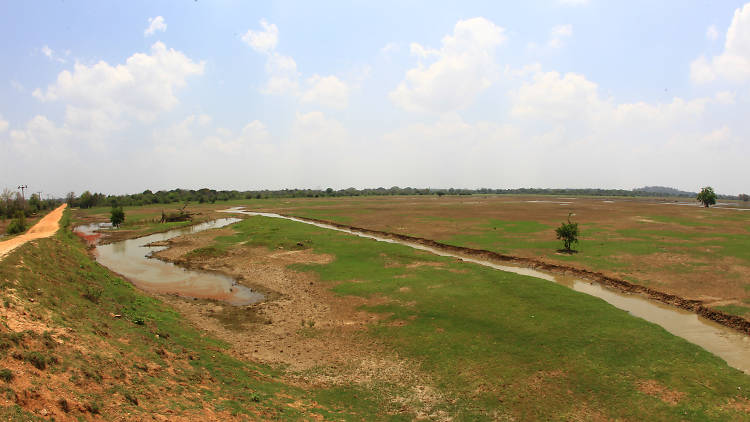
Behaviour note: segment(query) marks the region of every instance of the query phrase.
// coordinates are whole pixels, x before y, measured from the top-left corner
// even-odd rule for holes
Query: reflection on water
[[[153,242],[164,241],[176,237],[225,226],[241,220],[235,218],[225,218],[134,239],[130,239],[110,244],[96,246],[95,252],[97,261],[111,270],[127,278],[138,287],[151,292],[175,294],[195,298],[220,300],[238,306],[256,303],[264,299],[263,295],[237,283],[232,278],[219,274],[186,269],[167,262],[149,258],[153,253],[166,249],[166,246],[145,246]],[[76,231],[81,233],[84,239],[97,238],[95,231],[100,227],[97,225],[77,226]]]
[[[658,325],[675,335],[683,338],[722,358],[731,366],[750,374],[750,337],[688,311],[640,296],[617,291],[592,282],[573,277],[548,273],[524,267],[505,265],[432,248],[421,244],[376,236],[325,224],[288,217],[277,214],[245,211],[240,208],[232,208],[221,212],[246,214],[285,219],[343,232],[384,242],[400,244],[442,256],[450,257],[500,270],[543,279],[561,284],[583,293],[600,298],[616,307],[627,311],[631,314]]]

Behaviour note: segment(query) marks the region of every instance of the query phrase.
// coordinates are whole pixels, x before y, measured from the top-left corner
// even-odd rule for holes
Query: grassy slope
[[[391,300],[386,304],[368,309],[389,316],[369,329],[369,334],[380,339],[401,355],[415,360],[435,379],[446,400],[441,406],[460,420],[489,420],[506,417],[552,420],[585,419],[604,417],[637,420],[750,420],[750,415],[729,405],[734,402],[749,403],[750,378],[700,348],[670,334],[659,327],[632,316],[600,300],[545,281],[497,271],[419,252],[403,246],[380,243],[292,222],[256,217],[235,225],[239,235],[217,239],[219,250],[242,242],[271,248],[288,247],[301,239],[317,252],[336,255],[331,264],[297,266],[299,270],[314,271],[340,295],[380,296]],[[644,394],[638,387],[655,380],[662,393]],[[430,266],[406,267],[412,261],[430,261],[444,266],[437,268]],[[668,397],[682,398],[674,405],[653,396]]]
[[[207,411],[216,418],[285,419],[305,418],[305,409],[332,419],[363,419],[350,413],[349,405],[336,390],[320,395],[323,401],[317,403],[307,398],[307,392],[279,381],[279,372],[267,367],[237,360],[227,353],[226,345],[207,336],[187,325],[179,315],[163,303],[140,292],[90,259],[80,241],[67,230],[61,230],[55,237],[30,243],[20,248],[0,262],[0,285],[3,299],[0,329],[0,374],[8,381],[1,381],[0,420],[29,420],[43,407],[59,415],[78,418],[97,414],[106,419],[122,416],[138,420],[154,412],[173,418],[177,416],[206,418]],[[372,400],[362,396],[360,409],[376,413]],[[20,321],[30,330],[10,329]],[[67,226],[69,216],[66,212],[64,219]]]

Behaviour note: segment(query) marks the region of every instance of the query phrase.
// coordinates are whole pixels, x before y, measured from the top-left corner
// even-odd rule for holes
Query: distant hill
[[[660,195],[669,196],[691,197],[695,197],[697,194],[697,192],[690,192],[679,190],[675,188],[660,186],[644,186],[646,187],[637,188],[633,189],[633,192],[640,193],[644,193]]]

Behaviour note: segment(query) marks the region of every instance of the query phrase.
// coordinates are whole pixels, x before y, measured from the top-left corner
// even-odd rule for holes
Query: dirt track
[[[14,249],[24,244],[29,241],[54,235],[59,228],[59,222],[65,209],[68,204],[63,204],[45,216],[41,220],[25,233],[8,240],[0,242],[0,260]]]

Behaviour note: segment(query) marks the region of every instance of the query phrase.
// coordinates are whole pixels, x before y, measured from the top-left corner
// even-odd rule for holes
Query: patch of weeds
[[[82,368],[81,370],[83,374],[86,378],[90,379],[98,383],[101,383],[103,379],[102,375],[100,374],[95,370],[87,368]]]
[[[70,406],[68,402],[65,398],[60,398],[58,401],[58,405],[62,411],[66,413],[70,412]]]
[[[26,334],[25,332],[12,332],[10,333],[4,333],[0,335],[0,342],[4,341],[4,340],[14,344],[19,345],[23,340]]]
[[[136,406],[139,404],[138,398],[135,395],[135,394],[129,391],[125,390],[124,389],[121,393],[127,401]]]
[[[94,286],[86,286],[86,290],[83,294],[83,297],[89,300],[94,303],[99,303],[104,289]]]
[[[187,257],[218,257],[224,255],[225,249],[215,245],[213,246],[209,246],[195,249],[186,254]]]
[[[249,398],[250,398],[250,401],[255,402],[257,403],[261,401],[261,400],[260,396],[256,393],[252,393]]]
[[[102,406],[100,402],[96,400],[93,400],[93,401],[86,403],[85,408],[89,413],[94,414],[100,414],[101,410],[101,406]]]
[[[0,369],[0,379],[1,379],[6,382],[10,382],[13,380],[14,376],[13,372],[6,368],[2,368],[4,369]]]
[[[44,344],[47,348],[54,348],[57,344],[52,335],[50,331],[44,331],[42,335],[42,339]]]
[[[39,352],[33,351],[25,354],[23,357],[24,360],[30,363],[35,367],[40,370],[46,369],[47,364],[50,358]]]
[[[716,306],[714,308],[730,314],[741,316],[743,316],[750,313],[750,307],[738,305],[728,304],[730,305]]]

